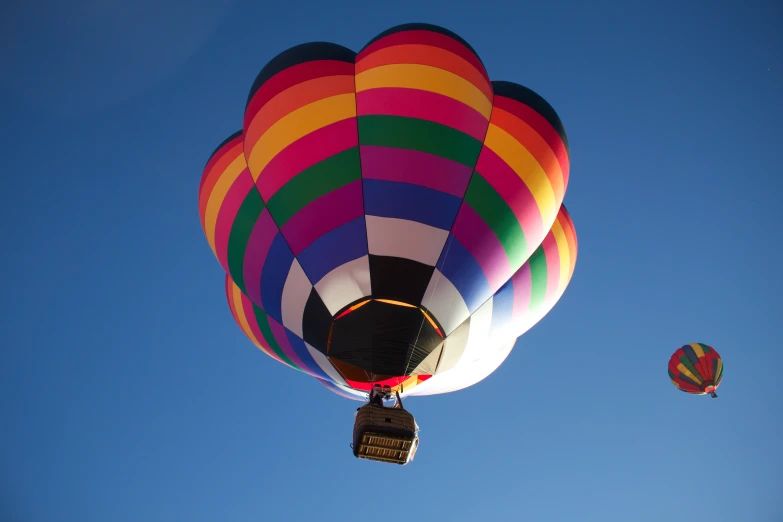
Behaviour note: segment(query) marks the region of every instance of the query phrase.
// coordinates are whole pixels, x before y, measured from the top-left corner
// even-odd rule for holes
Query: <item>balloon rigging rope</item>
[[[422,331],[424,323],[426,320],[423,315],[421,324],[413,345],[411,348],[403,375],[403,379],[407,374],[408,368],[412,358],[413,353],[415,349]],[[434,284],[426,306],[428,310],[434,296],[441,274],[439,269]],[[444,266],[449,253],[452,237],[449,237],[447,243],[446,249],[441,266]]]

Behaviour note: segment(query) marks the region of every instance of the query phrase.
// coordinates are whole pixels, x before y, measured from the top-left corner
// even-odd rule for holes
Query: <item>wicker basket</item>
[[[418,444],[416,425],[413,415],[401,408],[388,408],[370,404],[359,408],[354,428],[353,447],[354,455],[358,458],[405,465],[412,459]]]

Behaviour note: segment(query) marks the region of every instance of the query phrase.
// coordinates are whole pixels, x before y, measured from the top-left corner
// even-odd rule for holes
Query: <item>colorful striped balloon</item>
[[[262,69],[249,92],[242,129],[223,142],[206,163],[199,190],[199,213],[207,241],[226,274],[226,292],[232,314],[245,335],[271,358],[313,376],[340,395],[359,398],[376,383],[402,389],[405,395],[442,393],[470,386],[489,375],[505,360],[516,340],[554,307],[572,278],[578,245],[572,220],[562,204],[569,178],[569,148],[564,128],[554,109],[536,93],[517,84],[491,81],[478,55],[462,38],[440,27],[411,23],[383,32],[358,53],[332,43],[308,43],[283,51]]]
[[[721,357],[713,347],[700,343],[691,343],[683,346],[674,352],[668,363],[668,374],[673,384],[679,389],[687,393],[701,395],[709,394],[714,398],[718,397],[716,392],[723,378],[723,365]]]

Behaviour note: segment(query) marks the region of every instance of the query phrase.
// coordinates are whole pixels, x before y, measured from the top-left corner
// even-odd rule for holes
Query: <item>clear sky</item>
[[[781,345],[781,146],[783,139],[783,4],[774,1],[524,2],[446,0],[253,2],[76,1],[68,2],[3,2],[0,12],[0,148],[3,292],[0,330],[0,520],[11,522],[173,522],[287,520],[373,520],[658,522],[683,519],[716,522],[778,522],[783,520],[783,408],[780,401]],[[247,91],[265,62],[289,46],[312,40],[332,41],[357,50],[379,32],[411,20],[435,23],[459,33],[478,51],[493,79],[515,81],[540,93],[558,110],[571,142],[571,177],[565,200],[578,232],[579,255],[573,280],[553,312],[523,337],[500,370],[467,391],[406,401],[422,428],[420,450],[411,466],[397,467],[356,460],[349,449],[355,403],[328,392],[316,381],[278,364],[253,347],[232,320],[224,298],[223,274],[200,229],[196,195],[203,165],[217,144],[240,127]],[[725,359],[725,377],[717,400],[686,395],[672,387],[665,368],[674,349],[691,341],[712,344]]]

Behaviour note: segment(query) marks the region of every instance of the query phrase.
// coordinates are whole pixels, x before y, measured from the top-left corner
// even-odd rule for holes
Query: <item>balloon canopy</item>
[[[700,343],[691,343],[683,346],[675,351],[668,362],[668,374],[673,384],[682,391],[692,394],[702,395],[707,394],[717,397],[716,391],[720,384],[723,376],[723,365],[721,357],[713,347]]]
[[[444,393],[470,386],[492,373],[506,358],[518,338],[553,308],[571,279],[577,255],[577,237],[570,216],[562,204],[569,177],[569,150],[565,130],[554,109],[534,91],[511,82],[491,81],[477,53],[460,37],[440,27],[411,23],[382,32],[358,53],[332,43],[306,43],[281,52],[262,69],[249,91],[242,129],[225,140],[208,159],[199,188],[199,214],[209,245],[226,273],[226,293],[232,314],[245,335],[272,359],[315,377],[335,393],[361,399],[374,384],[388,385],[409,395]]]

